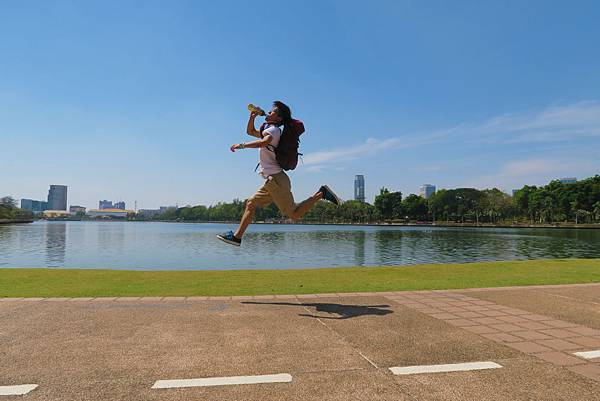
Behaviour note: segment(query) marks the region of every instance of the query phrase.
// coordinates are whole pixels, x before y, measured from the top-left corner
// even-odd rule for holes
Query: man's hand
[[[235,144],[230,147],[231,152],[235,152],[235,150],[239,149],[243,149],[241,145],[242,144]]]

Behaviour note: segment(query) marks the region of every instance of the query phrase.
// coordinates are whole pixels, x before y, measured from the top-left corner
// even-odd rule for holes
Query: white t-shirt
[[[270,135],[272,139],[268,147],[262,147],[259,151],[259,159],[261,168],[259,173],[266,179],[268,176],[276,174],[283,170],[276,160],[276,156],[273,148],[277,147],[281,136],[281,129],[274,125],[269,124],[263,131],[263,136]]]

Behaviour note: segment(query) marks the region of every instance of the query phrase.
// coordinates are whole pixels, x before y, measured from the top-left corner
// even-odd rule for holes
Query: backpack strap
[[[264,137],[263,132],[269,124],[267,123],[263,123],[260,127],[259,132],[262,138]],[[274,153],[275,153],[275,146],[274,146],[270,144],[266,146],[266,149]],[[278,127],[280,130],[280,134],[283,134],[283,131]],[[255,170],[256,172],[256,169]]]
[[[263,132],[269,124],[265,122],[259,127],[259,131],[261,138],[264,138]],[[269,144],[269,145],[266,146],[266,149],[275,153],[275,148],[274,146]],[[260,165],[260,161],[256,166],[254,170],[256,172],[258,169]],[[280,129],[281,134],[283,133],[281,129],[282,128],[277,127]]]
[[[264,129],[266,129],[267,124],[266,122],[262,124],[261,125],[259,128],[259,132],[262,139],[264,135],[263,134]]]

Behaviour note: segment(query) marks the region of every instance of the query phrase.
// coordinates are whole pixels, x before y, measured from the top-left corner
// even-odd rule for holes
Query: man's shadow
[[[242,304],[273,305],[278,305],[302,307],[315,307],[317,312],[325,312],[331,314],[336,314],[340,316],[336,317],[320,316],[308,314],[299,314],[299,316],[326,319],[347,319],[362,316],[370,315],[383,316],[394,312],[388,309],[380,309],[383,308],[389,308],[389,305],[348,305],[328,303],[301,303],[279,302],[266,302],[246,301]]]

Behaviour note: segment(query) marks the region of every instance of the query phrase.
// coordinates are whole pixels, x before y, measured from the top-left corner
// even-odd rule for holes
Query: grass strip
[[[102,297],[125,296],[218,296],[251,295],[330,293],[341,292],[369,292],[415,290],[452,289],[553,284],[567,284],[600,282],[600,259],[558,259],[552,260],[485,262],[458,264],[436,264],[389,267],[364,267],[288,270],[185,271],[124,271],[120,270],[0,268],[0,297]]]

